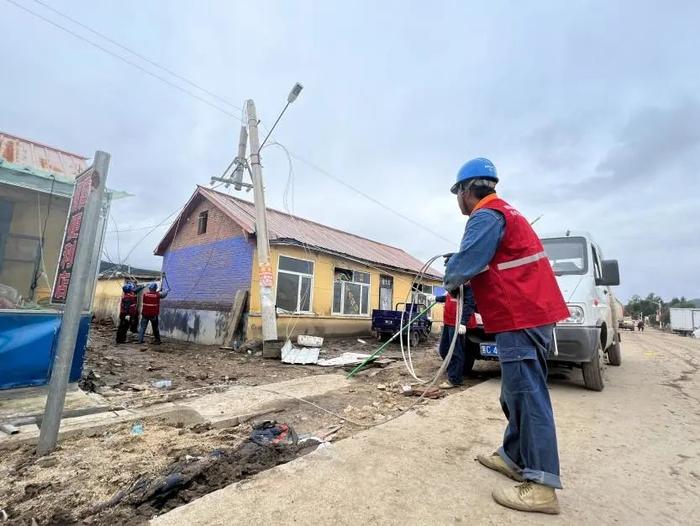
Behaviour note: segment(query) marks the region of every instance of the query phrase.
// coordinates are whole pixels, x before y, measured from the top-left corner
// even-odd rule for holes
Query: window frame
[[[203,235],[207,233],[208,225],[208,214],[209,210],[205,210],[198,213],[197,235]],[[202,221],[204,226],[202,227]]]
[[[371,307],[372,275],[371,271],[357,270],[351,268],[340,266],[334,266],[331,278],[332,282],[331,295],[331,315],[341,317],[362,318],[366,319],[371,317]],[[360,286],[360,301],[362,298],[362,287],[367,287],[367,313],[347,314],[343,312],[345,304],[345,283],[352,283]],[[369,283],[351,281],[336,281],[335,276],[337,270],[348,271],[352,272],[353,281],[355,272],[369,275]],[[336,283],[341,283],[340,312],[335,311],[335,287]]]
[[[393,306],[394,292],[394,285],[395,281],[393,276],[389,274],[379,274],[379,284],[378,305],[378,309],[382,309],[382,290],[390,290],[391,293],[389,299],[389,309],[387,310],[392,310]],[[391,284],[390,288],[383,287],[382,282],[385,278],[391,280]]]
[[[281,314],[314,314],[313,306],[315,274],[315,262],[317,261],[279,253],[277,256],[277,273],[275,281],[275,311],[279,310]],[[298,276],[297,293],[297,310],[293,311],[289,311],[280,307],[277,307],[277,297],[280,272],[287,274]],[[311,263],[312,267],[312,273],[308,274],[294,271],[285,270],[280,268],[280,261],[282,257]],[[311,278],[309,304],[309,310],[299,310],[301,298],[302,278],[303,277]]]

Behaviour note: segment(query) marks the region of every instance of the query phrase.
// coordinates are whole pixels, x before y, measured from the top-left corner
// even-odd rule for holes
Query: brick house
[[[371,310],[375,308],[390,308],[407,298],[413,279],[424,263],[400,249],[268,208],[268,225],[277,310],[278,333],[281,338],[298,334],[329,335],[365,335],[370,333]],[[254,203],[199,186],[156,248],[155,254],[163,257],[162,267],[171,290],[161,309],[161,330],[166,336],[209,344],[222,344],[226,333],[230,311],[237,290],[249,290],[249,302],[244,317],[241,339],[259,338],[261,334],[260,302],[255,234]],[[441,274],[432,270],[421,293],[431,296],[441,284]],[[441,321],[441,309],[435,308],[435,321]]]

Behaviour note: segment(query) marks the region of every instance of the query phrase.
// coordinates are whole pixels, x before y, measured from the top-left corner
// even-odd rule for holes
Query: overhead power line
[[[323,175],[333,180],[339,184],[355,192],[383,208],[389,212],[407,221],[440,239],[450,243],[454,243],[454,239],[450,240],[437,232],[425,226],[408,216],[390,207],[363,191],[351,185],[342,179],[333,175],[329,172],[309,161],[290,151],[291,157],[302,163]]]
[[[242,118],[226,109],[171,81],[162,76],[143,67],[137,63],[126,58],[91,40],[52,20],[44,16],[13,0],[5,0],[9,3],[39,19],[61,30],[99,50],[161,81],[175,89],[192,97],[229,116],[242,121]]]
[[[193,81],[162,65],[140,53],[130,48],[99,31],[98,31],[48,4],[40,0],[32,0],[36,3],[55,13],[65,19],[97,36],[155,67],[168,74],[193,87],[208,95],[214,99],[242,112],[243,108],[231,102]]]
[[[39,19],[63,31],[97,49],[125,63],[179,91],[209,106],[234,119],[244,122],[243,117],[235,114],[230,111],[150,70],[131,60],[87,38],[14,0],[5,0],[9,3]],[[210,97],[242,112],[242,108],[229,102],[223,97],[134,50],[123,44],[66,14],[41,0],[33,1],[83,29],[97,36],[181,81],[199,90]],[[449,239],[377,199],[310,161],[290,151],[292,157],[322,175],[330,179],[419,228],[444,241],[454,244],[454,240]]]

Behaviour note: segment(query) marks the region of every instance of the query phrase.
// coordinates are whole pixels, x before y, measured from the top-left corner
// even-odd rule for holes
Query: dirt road
[[[697,523],[700,505],[700,341],[652,331],[624,334],[622,367],[608,368],[606,389],[599,394],[581,388],[580,372],[554,376],[550,382],[558,429],[564,491],[560,492],[563,514],[557,517],[524,514],[499,507],[489,498],[492,489],[511,482],[473,462],[478,453],[491,451],[498,445],[505,423],[498,406],[499,381],[487,381],[335,445],[260,474],[242,484],[234,484],[153,520],[156,525],[263,523],[366,524],[684,524]]]

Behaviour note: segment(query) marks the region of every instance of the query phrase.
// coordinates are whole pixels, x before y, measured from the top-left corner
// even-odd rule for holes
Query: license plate
[[[481,355],[486,356],[498,356],[497,346],[494,344],[482,344],[484,343],[480,344],[480,349]]]

